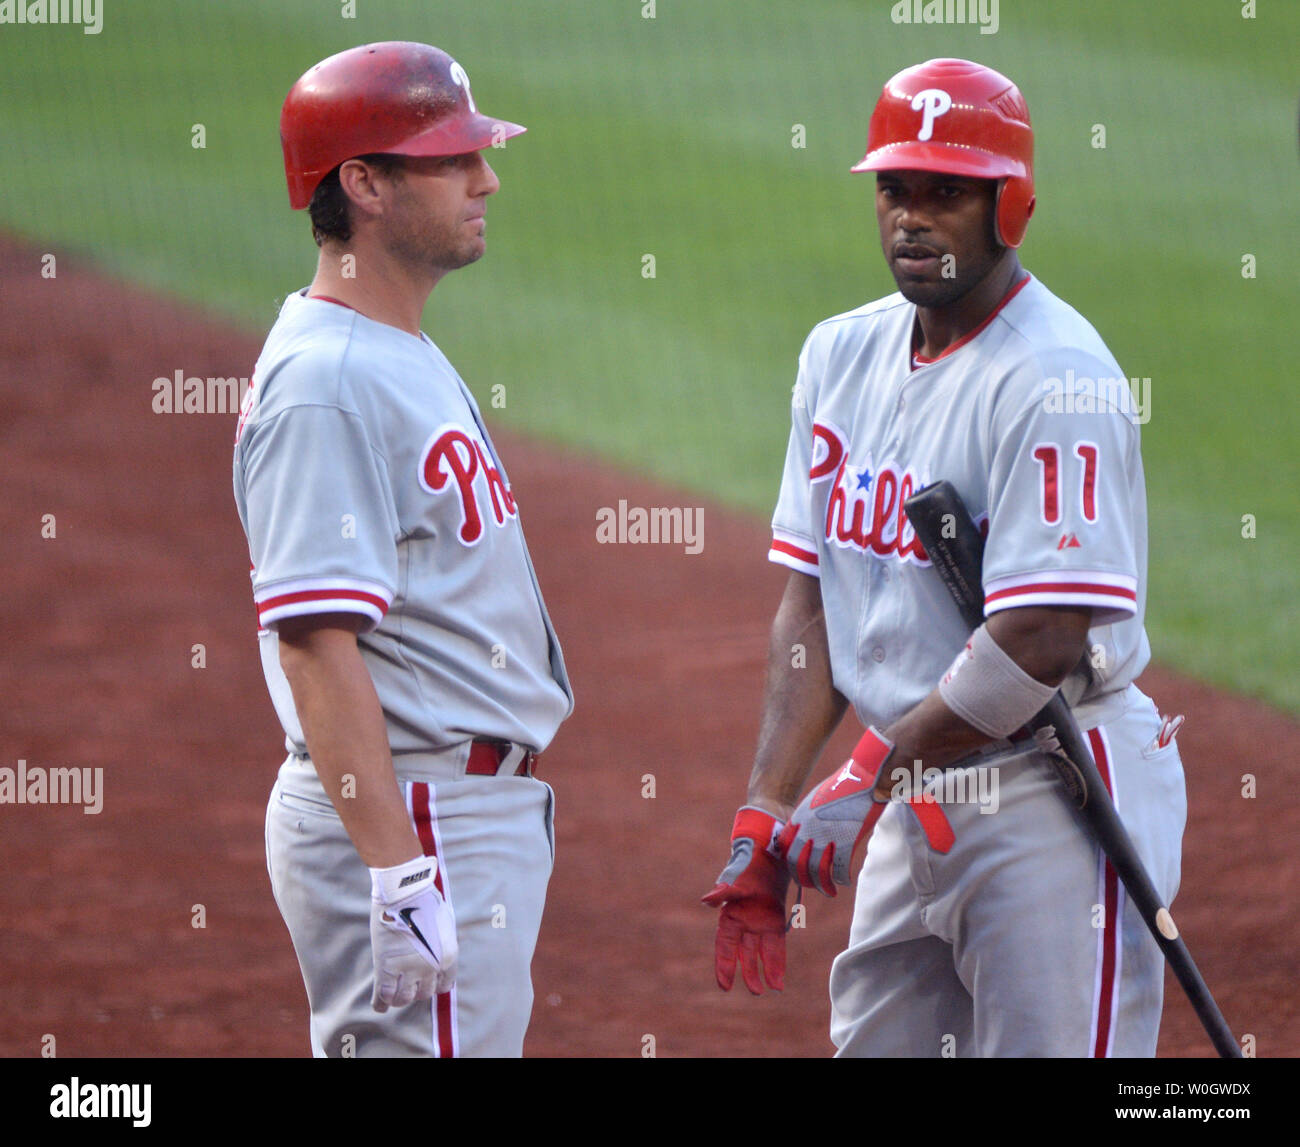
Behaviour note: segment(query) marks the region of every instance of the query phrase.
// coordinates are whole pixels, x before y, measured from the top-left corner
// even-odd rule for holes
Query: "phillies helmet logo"
[[[419,470],[420,485],[429,493],[439,494],[454,484],[461,507],[461,523],[458,535],[463,544],[475,546],[483,535],[483,520],[474,486],[475,480],[481,470],[485,477],[494,521],[499,527],[517,516],[517,502],[482,443],[456,424],[448,424],[433,433],[422,455]]]
[[[920,91],[913,98],[910,105],[912,109],[922,111],[922,125],[917,137],[918,142],[931,140],[935,119],[949,111],[952,106],[952,97],[942,89],[931,88]]]
[[[464,90],[468,104],[471,113],[477,114],[477,109],[470,88],[468,75],[460,64],[453,60],[449,68],[449,73],[453,82]]]

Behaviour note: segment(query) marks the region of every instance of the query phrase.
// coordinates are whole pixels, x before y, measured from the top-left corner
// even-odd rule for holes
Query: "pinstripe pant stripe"
[[[430,784],[422,782],[409,782],[405,784],[408,806],[424,855],[439,858],[436,886],[448,904],[453,904],[445,865],[441,860],[442,852],[436,817],[436,804]],[[458,1054],[459,1046],[456,1018],[456,990],[454,985],[450,991],[439,994],[431,1003],[433,1030],[433,1054],[439,1058],[453,1058]]]
[[[1099,849],[1098,866],[1098,895],[1104,911],[1104,925],[1099,931],[1096,987],[1094,994],[1090,1055],[1094,1058],[1108,1058],[1112,1050],[1119,999],[1118,986],[1121,974],[1121,944],[1124,891],[1111,864]],[[1115,780],[1111,770],[1109,748],[1104,731],[1099,727],[1087,732],[1092,753],[1101,777],[1117,808],[1119,803]]]

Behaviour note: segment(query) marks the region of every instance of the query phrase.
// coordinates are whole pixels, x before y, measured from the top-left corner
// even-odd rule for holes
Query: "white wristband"
[[[939,684],[941,698],[955,714],[991,738],[1003,738],[1021,728],[1051,700],[1058,690],[1034,679],[1003,651],[987,631],[986,625],[981,625],[972,635]]]

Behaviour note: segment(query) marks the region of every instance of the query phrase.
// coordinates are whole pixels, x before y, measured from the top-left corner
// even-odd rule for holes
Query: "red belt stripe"
[[[497,776],[501,761],[515,747],[507,742],[480,740],[472,743],[466,767],[466,775]],[[535,775],[541,754],[529,752],[525,754],[511,776],[531,776]]]

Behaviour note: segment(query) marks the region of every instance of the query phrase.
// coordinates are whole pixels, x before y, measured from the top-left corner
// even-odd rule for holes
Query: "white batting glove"
[[[370,869],[372,889],[371,935],[375,974],[372,1007],[379,1012],[427,999],[450,989],[455,980],[458,958],[458,944],[453,910],[436,887],[437,859],[421,855],[395,867]]]

